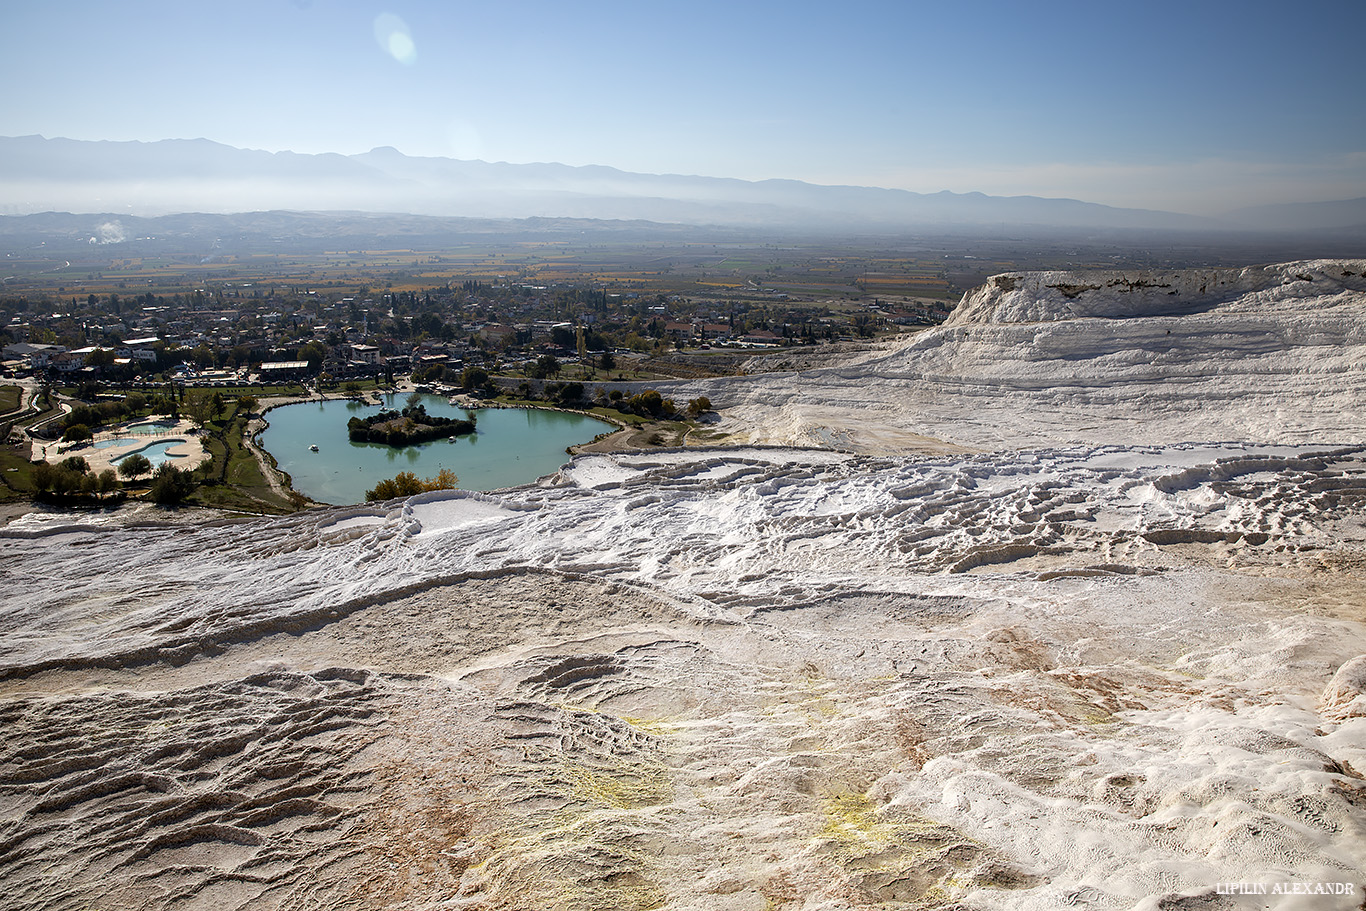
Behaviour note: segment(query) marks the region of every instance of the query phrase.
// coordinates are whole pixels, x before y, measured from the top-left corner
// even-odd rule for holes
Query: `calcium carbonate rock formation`
[[[944,325],[951,326],[1035,322],[1082,318],[1129,319],[1184,316],[1206,312],[1216,308],[1254,310],[1265,300],[1313,300],[1345,291],[1366,292],[1366,261],[1313,261],[1236,269],[1009,273],[995,276],[966,295]]]
[[[1321,698],[1321,711],[1325,717],[1340,722],[1356,717],[1366,717],[1366,655],[1359,655],[1342,665],[1330,680]]]
[[[6,909],[62,909],[609,909],[835,911],[846,909],[1359,909],[1366,854],[1366,493],[1362,263],[1304,263],[1224,273],[1004,275],[970,296],[951,323],[843,368],[713,382],[704,391],[764,439],[821,442],[821,448],[754,446],[580,456],[540,483],[485,493],[454,490],[280,517],[196,517],[180,512],[29,514],[0,529],[0,876]]]
[[[855,365],[711,384],[705,391],[732,419],[722,426],[755,441],[794,444],[832,444],[868,452],[1033,446],[1059,442],[1145,444],[1177,440],[1256,440],[1269,443],[1362,442],[1366,436],[1366,303],[1366,261],[1318,261],[1236,270],[1173,272],[1034,273],[999,275],[968,295],[944,326],[919,333],[895,351]]]

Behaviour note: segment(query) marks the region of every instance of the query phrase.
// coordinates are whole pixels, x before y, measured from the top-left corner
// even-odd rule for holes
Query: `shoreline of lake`
[[[292,490],[318,505],[343,505],[364,502],[364,491],[402,470],[433,478],[442,470],[456,471],[461,489],[488,491],[531,484],[553,473],[572,457],[575,446],[598,441],[617,432],[620,424],[592,413],[497,402],[463,404],[458,400],[427,393],[422,394],[431,413],[484,411],[475,433],[401,447],[375,442],[357,443],[347,438],[345,412],[393,406],[405,392],[378,393],[387,404],[375,405],[374,394],[316,396],[270,401],[248,429],[250,443],[282,490]],[[316,409],[296,412],[304,421],[285,424],[270,419],[283,407],[314,405]],[[495,414],[525,413],[526,423],[495,419]],[[593,420],[604,432],[582,425]]]

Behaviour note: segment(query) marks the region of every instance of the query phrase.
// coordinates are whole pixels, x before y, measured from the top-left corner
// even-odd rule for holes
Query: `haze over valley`
[[[1095,228],[1179,232],[1237,231],[1284,234],[1366,234],[1366,198],[1232,210],[1207,218],[1145,209],[1116,208],[1072,199],[990,196],[980,193],[922,193],[866,187],[822,186],[791,180],[757,181],[632,173],[608,167],[494,163],[406,156],[389,147],[355,155],[274,153],[236,149],[206,140],[110,143],[29,136],[0,138],[0,195],[5,215],[55,211],[107,213],[143,216],[188,212],[236,213],[257,210],[330,210],[507,219],[541,217],[628,220],[849,234],[906,230]]]

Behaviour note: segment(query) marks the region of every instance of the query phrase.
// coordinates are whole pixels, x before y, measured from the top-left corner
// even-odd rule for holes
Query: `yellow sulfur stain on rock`
[[[677,733],[679,728],[677,724],[656,719],[650,719],[631,716],[619,716],[621,720],[635,729],[655,737],[665,737]]]
[[[564,764],[555,775],[568,786],[567,797],[577,802],[581,801],[616,809],[633,809],[667,802],[673,798],[673,784],[663,769],[640,766],[614,774],[575,764]]]
[[[818,837],[831,840],[837,854],[847,858],[857,857],[880,852],[891,846],[896,838],[896,827],[878,818],[874,804],[865,794],[843,793],[826,799],[823,804],[824,823]]]
[[[1017,888],[1033,878],[1009,867],[989,849],[948,826],[890,807],[880,808],[864,793],[842,792],[822,800],[823,823],[813,846],[840,869],[851,887],[871,901],[899,902],[898,906],[919,909],[953,907],[968,892],[978,888]]]

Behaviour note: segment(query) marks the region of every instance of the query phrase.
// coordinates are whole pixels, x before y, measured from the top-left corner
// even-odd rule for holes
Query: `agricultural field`
[[[729,297],[786,295],[794,299],[858,299],[891,295],[943,301],[956,299],[962,292],[947,264],[960,246],[949,240],[926,243],[915,238],[872,243],[807,239],[778,243],[736,238],[730,229],[677,231],[667,226],[638,226],[628,232],[605,223],[585,223],[575,232],[558,222],[539,227],[523,224],[471,236],[456,225],[444,233],[402,237],[399,232],[355,233],[361,229],[333,218],[330,236],[318,225],[310,237],[307,218],[292,235],[273,223],[271,235],[242,230],[232,216],[221,216],[208,229],[198,221],[179,227],[174,217],[147,220],[149,234],[131,230],[120,243],[96,243],[82,231],[33,235],[0,232],[0,248],[4,253],[3,292],[79,295],[189,294],[198,289],[228,291],[247,298],[303,289],[321,293],[412,292],[468,281],[593,286],[611,291]]]
[[[215,216],[169,216],[148,219],[66,215],[0,218],[0,294],[84,297],[90,295],[189,294],[199,289],[248,298],[312,291],[322,294],[413,292],[470,281],[601,288],[611,293],[667,294],[734,299],[786,298],[830,303],[884,299],[950,303],[994,273],[1022,270],[1109,268],[1189,268],[1292,259],[1303,250],[1260,248],[1243,239],[1182,239],[1111,235],[1083,241],[1037,233],[1013,237],[957,234],[828,238],[778,235],[740,229],[564,219],[508,221],[278,212]],[[113,243],[100,219],[114,219],[120,228]]]

